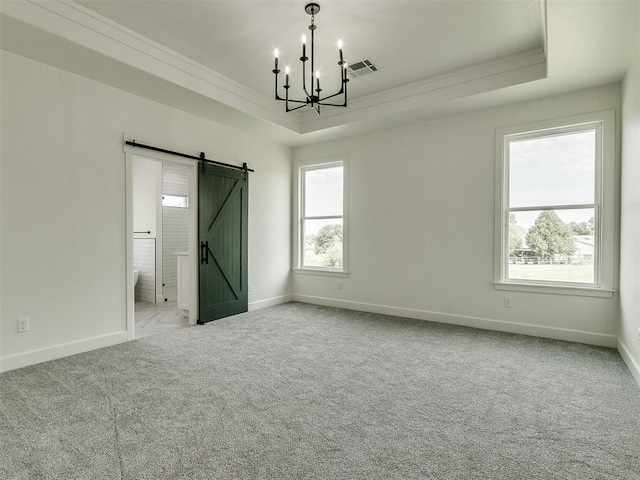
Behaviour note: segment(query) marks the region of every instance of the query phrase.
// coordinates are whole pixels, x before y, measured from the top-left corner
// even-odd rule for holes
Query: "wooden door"
[[[248,239],[248,172],[205,163],[201,163],[199,170],[198,193],[200,262],[199,271],[199,317],[198,324],[248,311],[247,277]]]

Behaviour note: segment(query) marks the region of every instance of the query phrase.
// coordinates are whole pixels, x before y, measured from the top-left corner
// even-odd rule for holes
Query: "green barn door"
[[[199,278],[199,317],[198,324],[248,311],[247,279],[248,235],[248,183],[246,171],[235,170],[201,162],[199,170],[198,194],[200,259]]]

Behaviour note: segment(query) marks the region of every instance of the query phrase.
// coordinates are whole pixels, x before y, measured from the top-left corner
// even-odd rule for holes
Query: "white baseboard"
[[[622,358],[627,366],[640,388],[640,365],[633,357],[631,353],[625,344],[618,338],[617,344],[617,348]]]
[[[607,347],[616,348],[617,344],[617,337],[613,335],[608,335],[568,329],[549,327],[467,316],[390,306],[304,295],[293,294],[293,300],[300,302],[368,312],[416,319],[497,331],[561,340]]]
[[[126,342],[127,338],[127,331],[121,331],[114,333],[53,346],[0,358],[0,372],[4,372],[64,357]]]
[[[249,311],[257,310],[268,307],[290,302],[293,301],[293,294],[281,295],[283,296],[274,297],[249,303],[248,308]]]

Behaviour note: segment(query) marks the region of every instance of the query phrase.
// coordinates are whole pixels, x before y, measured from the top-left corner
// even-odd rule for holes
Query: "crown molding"
[[[204,96],[214,101],[281,127],[299,136],[367,120],[373,117],[413,109],[514,85],[546,78],[547,66],[545,47],[490,61],[351,100],[347,109],[325,109],[320,117],[312,111],[285,113],[281,104],[193,60],[88,9],[70,0],[17,0],[6,2],[0,1],[0,13],[94,51],[132,67]]]
[[[272,100],[199,63],[90,10],[70,0],[17,0],[3,3],[1,13],[64,39],[83,46],[104,55],[239,110],[295,132],[299,132],[299,121],[294,117],[286,115]]]
[[[349,103],[349,109],[323,111],[322,117],[308,111],[301,117],[302,133],[306,133],[366,119],[374,115],[381,115],[433,104],[510,86],[546,78],[547,72],[547,64],[545,51],[541,48],[508,56],[425,79],[355,99]]]

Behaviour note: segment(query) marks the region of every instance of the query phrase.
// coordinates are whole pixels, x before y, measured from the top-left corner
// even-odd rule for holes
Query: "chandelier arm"
[[[305,103],[296,107],[292,108],[287,107],[287,110],[285,111],[289,112],[294,111],[305,107],[309,104]]]
[[[277,68],[275,68],[273,71],[275,78],[275,90],[274,88],[275,95],[275,99],[278,100],[284,100],[279,96],[278,91],[278,75],[280,72],[281,71]],[[277,67],[277,63],[276,66]]]
[[[349,80],[347,77],[347,71],[348,70],[344,69],[344,78],[342,86],[343,86],[344,92],[344,107],[347,107],[347,102],[348,98],[347,91],[347,85],[349,81]]]
[[[347,72],[345,67],[343,66],[347,63],[342,60],[338,63],[340,71],[340,94],[344,91],[346,86],[346,82],[348,82],[348,78],[347,80],[346,75]],[[342,58],[342,50],[340,50],[340,54]]]
[[[333,94],[328,96],[322,97],[324,98],[319,99],[320,101],[324,101],[328,99],[333,98],[340,95],[344,93],[344,89],[342,89],[336,93]]]
[[[341,87],[339,91],[329,96],[324,97],[319,100],[323,101],[337,96],[345,93],[346,89],[346,83],[349,80],[344,78],[344,73],[343,75],[341,71]],[[343,70],[344,71],[345,70],[341,68],[341,70]]]
[[[277,89],[277,80],[276,80],[275,97],[276,100],[284,101],[285,99],[280,96]]]
[[[304,100],[288,99],[279,99],[282,101],[287,101],[293,103],[300,103],[305,105],[309,103],[309,102]]]
[[[319,103],[321,103],[326,106],[342,106],[347,103],[346,102],[347,100],[346,93],[342,87],[341,90],[336,93],[333,94],[319,99]],[[342,104],[324,103],[328,100],[339,96],[342,94],[344,99]]]

